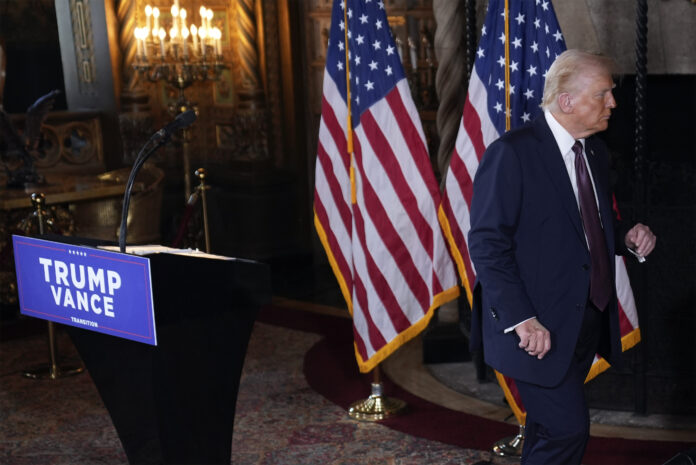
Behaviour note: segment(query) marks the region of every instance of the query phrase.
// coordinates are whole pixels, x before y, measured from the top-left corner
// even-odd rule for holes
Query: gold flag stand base
[[[80,365],[59,365],[57,362],[57,354],[54,323],[48,320],[48,332],[49,360],[49,364],[28,370],[22,373],[23,377],[34,379],[49,379],[54,380],[65,377],[78,374],[84,371],[84,367]]]
[[[22,373],[23,377],[34,379],[49,379],[53,380],[82,373],[85,367],[74,365],[48,366],[37,367],[31,370],[28,370]]]
[[[383,395],[383,385],[380,383],[372,383],[372,394],[366,399],[353,403],[350,407],[348,411],[350,417],[362,421],[376,421],[381,420],[399,413],[405,409],[406,403],[399,399],[390,398]]]
[[[406,403],[399,399],[390,398],[383,395],[383,384],[381,383],[379,365],[373,369],[373,381],[371,385],[371,394],[367,399],[353,403],[350,407],[348,411],[350,417],[362,421],[378,421],[397,414],[403,411],[406,407]]]
[[[521,457],[524,441],[525,426],[520,424],[520,429],[518,435],[504,438],[495,443],[492,449],[494,454],[498,456],[513,457]]]

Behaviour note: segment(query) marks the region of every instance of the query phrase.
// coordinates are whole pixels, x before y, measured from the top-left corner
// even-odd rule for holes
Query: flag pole
[[[348,411],[350,417],[362,421],[378,421],[397,414],[405,410],[406,404],[403,400],[387,397],[383,395],[383,385],[380,378],[380,367],[378,364],[373,370],[373,381],[371,385],[371,395],[366,399],[352,403]]]
[[[346,82],[347,125],[347,151],[350,158],[350,165],[351,202],[354,206],[357,202],[357,199],[355,177],[355,172],[353,162],[353,142],[352,119],[350,84],[349,42],[348,35],[347,0],[343,0],[344,22],[345,26],[344,30],[345,46]]]
[[[506,128],[506,132],[510,130],[511,126],[510,90],[510,61],[509,38],[509,5],[508,0],[505,0],[504,11],[504,17],[505,39],[504,47],[505,53],[505,107],[506,111],[505,116]]]
[[[379,364],[373,370],[373,381],[371,385],[371,395],[366,399],[354,402],[349,408],[348,412],[350,417],[362,421],[377,421],[399,413],[406,407],[406,403],[399,399],[390,398],[383,395],[384,388],[380,378]],[[343,0],[344,6],[343,10],[345,28],[344,32],[345,44],[347,119],[347,149],[350,159],[351,202],[354,206],[357,202],[357,198],[353,151],[353,140],[350,87],[351,82],[350,77],[349,51],[347,5],[347,0]]]
[[[491,451],[498,456],[502,456],[517,457],[521,456],[524,443],[525,433],[525,426],[516,415],[519,425],[518,435],[505,437],[494,443]],[[504,42],[505,56],[505,120],[506,132],[511,129],[510,87],[510,78],[509,21],[509,1],[505,0],[504,11],[505,43]]]

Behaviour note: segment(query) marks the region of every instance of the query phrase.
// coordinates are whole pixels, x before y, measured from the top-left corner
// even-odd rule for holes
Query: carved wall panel
[[[80,89],[83,94],[95,94],[94,83],[96,77],[96,62],[94,48],[94,40],[92,32],[91,10],[89,0],[70,0],[70,7],[72,28],[74,35],[74,44]]]
[[[34,164],[39,172],[48,177],[56,177],[61,174],[74,174],[101,173],[105,168],[101,122],[97,113],[93,112],[53,112],[48,115],[41,129],[41,141],[39,150],[32,153]],[[21,129],[24,123],[25,115],[15,115],[12,119],[15,126]]]

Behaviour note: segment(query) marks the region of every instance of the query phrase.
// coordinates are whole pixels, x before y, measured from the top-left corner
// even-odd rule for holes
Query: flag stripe
[[[346,231],[350,230],[352,222],[350,208],[349,204],[345,201],[344,194],[341,189],[341,184],[336,176],[333,168],[331,159],[321,143],[318,146],[318,153],[317,162],[321,165],[322,173],[328,189],[331,193],[332,201],[338,215],[341,220]]]
[[[335,234],[334,235],[335,228],[327,228],[324,226],[329,224],[327,214],[323,204],[319,198],[315,198],[315,212],[321,224],[327,240],[328,250],[332,251],[332,257],[335,261],[339,273],[348,289],[352,287],[352,275],[351,268],[343,253],[335,253],[336,251],[340,252],[341,249]]]
[[[420,153],[426,156],[412,157],[413,164],[417,169],[420,177],[412,176],[413,179],[419,179],[432,180],[427,185],[429,188],[430,198],[433,202],[433,206],[436,211],[437,207],[437,201],[440,197],[440,193],[434,178],[431,164],[427,155],[428,151],[425,142],[425,137],[420,126],[417,114],[415,107],[410,99],[404,100],[400,87],[406,86],[406,81],[402,80],[397,85],[393,91],[387,94],[386,99],[392,109],[392,113],[400,129],[399,133],[403,135],[406,141],[407,146],[411,149],[413,153]]]
[[[380,239],[386,249],[390,252],[391,258],[381,253],[380,268],[389,271],[392,267],[392,260],[400,272],[401,276],[396,276],[397,280],[402,279],[407,283],[409,289],[424,311],[429,307],[429,292],[407,247],[390,221],[383,220],[372,224],[378,229],[374,240]],[[356,142],[356,165],[359,169],[362,180],[361,190],[364,197],[365,209],[370,218],[387,219],[388,215],[383,205],[366,176],[362,162],[363,158],[361,153],[362,143]],[[402,313],[399,309],[404,302],[399,303],[390,299],[385,305],[388,312],[395,320],[395,326],[398,331],[404,330],[408,321],[401,321]],[[383,280],[378,282],[385,285],[385,291],[390,289]],[[374,248],[378,251],[383,248],[378,246]],[[365,242],[364,236],[360,236],[361,241]]]
[[[433,255],[432,242],[432,231],[427,222],[418,209],[417,200],[401,170],[397,159],[390,147],[387,139],[380,126],[373,117],[369,110],[363,114],[361,126],[365,133],[366,141],[373,147],[381,147],[380,159],[383,170],[383,174],[387,176],[403,210],[408,216],[410,222],[418,233],[417,237],[431,260]]]
[[[481,131],[481,121],[476,111],[467,96],[464,106],[462,121],[462,124],[468,140],[471,144],[467,144],[467,148],[474,150],[475,158],[467,156],[469,154],[461,154],[464,159],[475,159],[479,162],[485,150],[485,147],[483,141],[483,135]]]

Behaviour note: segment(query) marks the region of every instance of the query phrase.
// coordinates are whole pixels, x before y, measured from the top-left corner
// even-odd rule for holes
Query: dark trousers
[[[565,465],[580,464],[589,438],[589,413],[584,393],[584,382],[590,368],[599,343],[602,318],[602,313],[589,304],[585,311],[583,322],[573,359],[567,374],[558,385],[550,388],[516,380],[516,384],[527,413],[524,444],[521,465]]]

